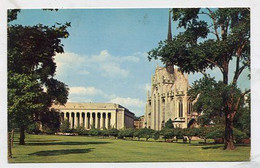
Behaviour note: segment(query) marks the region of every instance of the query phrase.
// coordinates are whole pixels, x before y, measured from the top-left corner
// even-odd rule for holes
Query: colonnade
[[[111,112],[62,112],[60,113],[61,117],[61,121],[67,120],[70,124],[70,128],[74,128],[74,129],[78,127],[82,127],[86,129],[96,128],[98,129],[102,129],[106,128],[107,129],[111,128]]]

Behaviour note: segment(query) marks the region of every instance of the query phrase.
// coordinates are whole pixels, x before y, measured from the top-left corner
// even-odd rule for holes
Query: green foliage
[[[139,129],[134,132],[134,136],[138,138],[138,139],[143,138],[145,138],[147,142],[150,138],[154,137],[153,136],[155,131],[149,128],[141,128],[143,129]]]
[[[166,142],[167,139],[171,139],[175,136],[174,132],[175,133],[173,129],[165,128],[163,128],[160,132],[160,133],[163,137]]]
[[[214,127],[202,127],[198,128],[198,136],[203,139],[204,139],[204,140],[206,144],[207,136],[210,132],[214,130]]]
[[[63,122],[62,120],[60,127],[60,131],[63,133],[69,133],[70,131],[70,124],[68,120],[64,120]]]
[[[101,135],[101,131],[98,129],[93,128],[95,129],[90,129],[88,133],[90,136],[100,136]]]
[[[191,140],[193,136],[197,136],[198,134],[198,129],[196,128],[186,128],[184,129],[183,130],[183,135],[188,137],[189,141],[190,144],[191,142]]]
[[[223,126],[219,127],[213,127],[212,131],[207,133],[205,136],[206,139],[213,139],[220,138],[224,138],[224,136],[225,130]]]
[[[178,139],[183,139],[184,134],[183,129],[179,128],[176,128],[172,131],[174,131],[174,135],[176,136],[176,141],[178,141]]]
[[[158,140],[160,137],[160,131],[154,131],[154,132],[153,136],[154,140]]]
[[[108,136],[109,136],[109,130],[105,129],[103,129],[102,131],[101,129],[101,134],[103,137]]]
[[[27,126],[26,132],[30,134],[37,134],[41,133],[40,128],[39,130],[39,125],[38,124],[34,122],[34,123],[31,124]]]
[[[54,79],[56,68],[56,64],[54,61],[55,54],[64,52],[61,42],[61,38],[67,38],[69,34],[67,30],[71,23],[59,24],[52,26],[45,26],[41,24],[33,26],[14,25],[10,24],[11,21],[16,19],[17,15],[20,10],[8,10],[8,37],[7,41],[8,45],[8,103],[8,125],[9,129],[16,128],[20,128],[21,132],[23,132],[24,128],[35,120],[45,117],[50,108],[49,108],[53,103],[58,104],[64,104],[67,102],[68,92],[68,87],[64,83]],[[43,122],[46,127],[46,132],[50,133],[56,131],[54,127],[58,128],[57,122],[53,122],[50,124]],[[23,136],[20,141],[24,140]],[[48,122],[50,120],[44,120]],[[24,145],[24,142],[20,143]]]
[[[165,124],[165,128],[170,128],[170,129],[174,128],[173,124],[171,119],[169,119]]]
[[[48,134],[55,134],[56,131],[57,133],[57,129],[55,128],[50,127],[47,125],[43,125],[42,130],[43,133]]]
[[[114,136],[116,138],[118,136],[119,130],[115,129],[117,128],[113,128],[108,130],[109,136]]]
[[[86,131],[84,127],[80,126],[76,128],[75,133],[78,133],[78,135],[88,135],[88,131],[87,130]]]
[[[133,138],[134,134],[134,129],[130,128],[126,128],[128,129],[121,129],[118,134],[118,138],[122,138],[129,137]]]
[[[235,129],[233,130],[234,134],[235,140],[237,143],[240,143],[242,139],[244,139],[248,138],[247,134],[237,129]]]

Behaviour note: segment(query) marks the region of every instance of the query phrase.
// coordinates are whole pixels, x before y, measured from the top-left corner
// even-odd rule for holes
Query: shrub
[[[90,129],[88,133],[90,136],[97,136],[101,135],[101,131],[98,129],[92,128],[94,129]]]
[[[155,131],[153,135],[154,140],[158,140],[160,137],[160,132],[159,131]]]
[[[51,128],[46,125],[43,126],[43,131],[41,132],[48,134],[55,134],[56,130],[56,129]]]
[[[77,133],[79,135],[88,135],[88,131],[83,128],[85,127],[77,127],[74,131],[74,133]]]
[[[62,133],[66,133],[70,132],[70,126],[69,128],[70,124],[68,120],[63,120],[65,121],[62,121],[60,126],[60,130]]]
[[[170,128],[170,129],[174,128],[173,124],[171,119],[169,119],[165,124],[165,128]]]
[[[109,131],[106,129],[104,129],[100,131],[100,133],[103,137],[104,139],[105,136],[109,136]]]
[[[233,132],[234,138],[236,142],[237,143],[241,143],[242,139],[244,139],[248,138],[247,134],[235,128],[234,127]]]
[[[38,134],[42,132],[39,130],[39,125],[38,124],[34,122],[35,123],[33,123],[27,127],[26,132],[30,134]]]
[[[126,129],[123,129],[119,131],[118,137],[121,138],[129,137],[133,138],[134,132],[134,130],[130,128]]]
[[[168,139],[172,139],[174,137],[174,133],[173,129],[165,128],[163,128],[160,132],[160,133],[163,137],[166,143],[167,138]]]
[[[109,136],[112,136],[116,138],[118,136],[119,130],[115,129],[117,128],[113,128],[108,130]]]

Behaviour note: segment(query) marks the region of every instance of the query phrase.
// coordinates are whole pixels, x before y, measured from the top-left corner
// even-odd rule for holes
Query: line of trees
[[[99,129],[95,129],[85,130],[82,126],[75,129],[69,129],[69,121],[63,121],[60,126],[59,131],[63,133],[72,133],[83,136],[93,136],[108,137],[112,137],[120,139],[141,140],[141,138],[148,142],[152,138],[155,140],[162,139],[166,142],[171,142],[181,140],[185,142],[191,143],[193,137],[198,137],[204,140],[204,143],[207,143],[207,139],[214,139],[216,143],[224,143],[224,127],[222,126],[207,127],[191,128],[173,128],[169,123],[169,127],[165,127],[160,131],[156,131],[152,129],[148,128],[136,129],[129,128],[125,129],[119,129],[114,128],[101,130]],[[249,136],[245,133],[237,129],[234,129],[234,138],[237,143],[240,143],[242,139],[247,139]],[[28,128],[33,128],[26,131],[29,133],[38,134],[42,132],[37,127],[33,126]],[[54,134],[53,132],[50,133]]]

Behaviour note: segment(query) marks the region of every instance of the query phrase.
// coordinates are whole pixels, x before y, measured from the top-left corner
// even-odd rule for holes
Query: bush
[[[90,129],[88,133],[90,136],[97,136],[101,135],[101,131],[98,129],[93,128],[95,129]]]
[[[155,131],[153,135],[154,140],[158,140],[160,137],[160,132],[159,131]]]
[[[100,133],[103,137],[108,136],[109,136],[109,131],[106,129],[104,129],[100,131]]]
[[[28,126],[26,130],[27,133],[32,134],[38,134],[42,132],[39,130],[39,125],[38,124],[34,122],[34,123]]]
[[[172,129],[167,128],[163,128],[160,132],[160,133],[163,137],[166,143],[167,138],[168,139],[172,139],[174,136],[174,130]]]
[[[176,142],[178,142],[178,139],[183,139],[184,134],[183,133],[183,129],[179,128],[176,128],[172,131],[174,131],[174,135],[176,136]]]
[[[235,128],[234,127],[233,132],[234,138],[236,142],[237,143],[241,143],[241,140],[244,139],[248,138],[247,134]]]
[[[139,141],[142,136],[143,132],[143,130],[141,129],[137,129],[139,130],[135,130],[134,135],[134,137],[137,137]]]
[[[68,120],[64,120],[63,122],[62,120],[60,127],[60,131],[63,133],[69,133],[70,131],[70,126],[69,128],[70,124]]]
[[[73,133],[77,133],[79,135],[88,135],[88,131],[83,128],[85,127],[77,127],[74,131],[73,129]]]
[[[119,130],[115,129],[117,128],[113,128],[109,130],[108,129],[109,136],[112,136],[116,138],[118,136]]]
[[[51,128],[45,125],[44,127],[43,125],[43,131],[41,132],[48,134],[55,134],[56,130],[56,129]]]
[[[134,132],[134,130],[130,128],[126,129],[124,129],[120,130],[118,134],[118,138],[123,138],[124,140],[125,137],[129,137],[133,138]]]
[[[169,119],[165,124],[165,128],[170,128],[170,129],[174,128],[173,124],[171,119]]]

